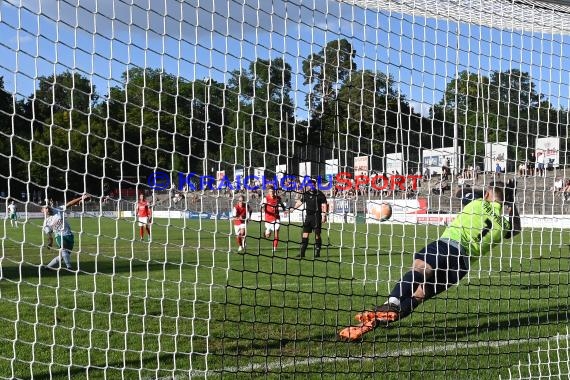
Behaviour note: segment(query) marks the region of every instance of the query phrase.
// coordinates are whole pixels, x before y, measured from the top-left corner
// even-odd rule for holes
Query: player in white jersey
[[[42,208],[45,218],[43,226],[43,231],[48,237],[48,248],[52,247],[55,234],[55,240],[60,250],[59,254],[48,263],[47,268],[52,269],[57,269],[60,267],[61,259],[62,258],[68,270],[72,270],[72,267],[70,254],[74,244],[74,236],[69,224],[65,219],[63,213],[67,208],[89,198],[89,195],[83,195],[83,196],[70,201],[61,209],[57,209],[46,205]]]
[[[12,201],[11,202],[7,207],[7,218],[10,220],[11,226],[17,228],[17,216],[15,203],[16,202]]]

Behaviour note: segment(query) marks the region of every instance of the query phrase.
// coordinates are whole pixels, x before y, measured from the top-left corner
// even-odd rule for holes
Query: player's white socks
[[[69,251],[65,250],[63,250],[62,254],[65,264],[68,269],[71,269],[71,260]]]
[[[65,250],[64,250],[61,255],[62,257],[63,255],[64,262],[67,268],[71,268],[71,260],[69,251]],[[59,256],[54,257],[46,267],[53,268],[59,267],[60,261],[60,256],[58,255]]]
[[[394,297],[389,297],[388,302],[386,303],[392,304],[396,306],[400,306],[400,300],[398,298]]]
[[[60,259],[60,258],[61,257],[57,256],[53,258],[47,266],[49,268],[54,268],[59,267]]]

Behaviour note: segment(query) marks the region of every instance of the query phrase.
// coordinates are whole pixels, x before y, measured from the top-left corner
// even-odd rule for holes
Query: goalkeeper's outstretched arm
[[[505,238],[511,238],[521,233],[521,222],[519,213],[515,203],[516,199],[516,180],[511,178],[506,184],[504,194],[504,212],[509,216],[511,229],[505,233]]]
[[[510,221],[511,229],[506,231],[504,236],[508,239],[513,237],[521,233],[521,221],[519,213],[517,208],[514,203],[506,203],[504,207],[505,207],[505,212],[509,215]]]

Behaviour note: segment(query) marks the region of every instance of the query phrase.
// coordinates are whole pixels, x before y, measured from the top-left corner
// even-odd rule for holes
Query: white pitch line
[[[486,348],[491,347],[496,348],[515,344],[540,343],[570,339],[570,333],[559,335],[547,338],[531,338],[523,340],[506,340],[490,342],[453,343],[442,346],[436,346],[428,348],[423,347],[419,348],[411,349],[388,351],[378,355],[371,356],[331,357],[326,357],[295,359],[284,361],[277,361],[267,364],[252,364],[241,367],[227,367],[221,370],[205,371],[192,371],[191,376],[202,376],[210,374],[214,375],[222,373],[252,372],[261,370],[265,372],[302,365],[303,366],[309,366],[317,364],[325,364],[344,361],[369,361],[378,359],[391,358],[405,356],[413,356],[419,354],[426,354],[477,348]],[[22,297],[11,301],[16,301],[26,299],[36,299],[36,297]],[[40,296],[40,298],[56,298],[53,296]],[[127,296],[130,294],[118,293],[115,294]],[[306,285],[315,285],[314,282]],[[346,279],[345,282],[350,282]]]
[[[568,339],[570,334],[566,334],[545,338],[532,338],[521,340],[505,340],[489,342],[457,343],[448,344],[441,346],[435,346],[428,348],[422,347],[422,348],[399,350],[389,351],[373,356],[330,357],[297,358],[285,361],[276,361],[266,364],[252,364],[241,367],[227,367],[220,370],[207,371],[206,375],[210,374],[214,375],[222,373],[252,372],[257,371],[269,372],[274,370],[297,366],[309,366],[319,364],[325,364],[346,361],[370,361],[379,359],[392,358],[404,356],[413,356],[419,354],[429,354],[450,351],[454,351],[466,349],[487,348],[491,347],[496,348],[516,344],[539,343]]]
[[[568,344],[570,344],[570,340],[567,339],[570,335],[570,330],[567,326],[567,334],[562,336],[558,335],[552,338],[556,338],[558,337],[561,339],[553,339],[557,341],[564,339],[562,338],[566,337],[567,342],[567,347],[558,347],[559,349],[564,350],[568,350]],[[539,363],[538,364],[550,364],[548,363],[540,363],[540,353],[544,351],[539,347],[539,349],[532,352],[533,355],[537,355],[539,359]],[[519,360],[519,363],[511,367],[517,368],[519,372],[520,375],[521,371],[521,367],[524,365],[523,364],[522,360]],[[531,356],[531,352],[530,354],[529,352],[528,357],[529,362],[524,364],[525,367],[530,367],[530,366],[534,364],[530,361],[532,360]],[[550,347],[547,347],[547,353],[550,349]],[[509,375],[512,372],[510,368],[509,369]],[[563,373],[559,372],[558,375],[559,376]],[[534,363],[535,366],[537,363]]]

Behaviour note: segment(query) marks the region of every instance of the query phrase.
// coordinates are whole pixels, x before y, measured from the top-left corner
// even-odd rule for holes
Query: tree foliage
[[[442,99],[432,107],[429,118],[414,112],[409,100],[399,92],[395,79],[381,72],[357,68],[354,59],[357,53],[346,39],[329,41],[321,50],[306,57],[301,65],[304,83],[308,88],[305,105],[310,114],[307,120],[299,120],[292,93],[293,69],[283,58],[254,60],[245,68],[230,73],[226,84],[208,78],[191,82],[157,69],[132,68],[122,74],[122,85],[111,88],[107,94],[100,96],[89,79],[77,73],[67,72],[38,78],[38,87],[28,98],[18,99],[4,89],[4,80],[0,77],[0,153],[9,159],[9,164],[0,167],[0,190],[9,188],[13,191],[51,188],[55,190],[102,193],[106,187],[117,187],[126,181],[134,185],[144,183],[146,176],[155,170],[209,174],[214,170],[226,170],[229,176],[235,166],[274,168],[276,164],[288,164],[291,171],[300,160],[321,163],[333,157],[341,158],[340,167],[351,168],[355,155],[371,155],[380,161],[372,164],[375,169],[382,169],[385,154],[401,151],[409,162],[420,162],[421,150],[451,145],[455,127],[467,162],[483,163],[484,141],[507,141],[517,159],[524,159],[538,136],[565,136],[569,119],[567,110],[555,108],[538,90],[529,73],[514,69],[505,72],[493,71],[487,76],[464,71],[447,84]],[[314,165],[315,170],[322,172],[324,168]]]
[[[306,96],[306,104],[312,116],[318,118],[326,112],[331,110],[331,104],[335,101],[337,92],[356,67],[354,60],[356,53],[351,44],[345,39],[330,41],[320,52],[311,54],[303,61],[302,68],[304,75],[304,84],[309,85],[311,89]]]
[[[516,161],[525,160],[531,150],[534,150],[536,138],[540,137],[560,135],[561,120],[567,118],[552,106],[543,94],[538,93],[530,74],[516,69],[503,72],[493,71],[488,77],[465,71],[459,73],[458,77],[449,82],[442,100],[433,109],[434,117],[443,120],[447,136],[456,122],[467,163],[482,164],[485,152],[485,142],[507,142],[511,150],[510,155]]]
[[[230,103],[236,105],[231,117],[232,121],[225,130],[224,137],[224,146],[222,153],[227,169],[234,165],[261,167],[273,169],[278,162],[284,164],[288,141],[286,136],[293,136],[294,105],[290,94],[292,75],[291,66],[279,58],[271,60],[259,59],[251,63],[246,70],[232,72],[228,84],[228,99]]]

